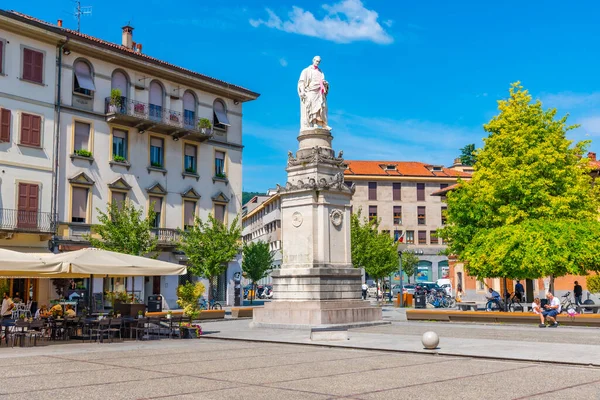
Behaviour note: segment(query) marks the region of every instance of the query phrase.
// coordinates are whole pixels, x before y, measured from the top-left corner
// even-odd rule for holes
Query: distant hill
[[[242,195],[242,204],[246,204],[249,201],[255,196],[261,196],[265,195],[265,193],[259,192],[243,192]]]

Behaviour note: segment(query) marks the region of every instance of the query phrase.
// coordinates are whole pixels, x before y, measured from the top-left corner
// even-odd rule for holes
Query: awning
[[[91,76],[91,72],[88,65],[84,62],[80,62],[75,65],[74,72],[78,83],[80,88],[92,91],[96,90],[93,80]]]
[[[219,124],[223,125],[230,126],[230,123],[227,117],[227,115],[224,107],[223,104],[218,101],[214,103],[214,112],[216,119],[215,124]]]

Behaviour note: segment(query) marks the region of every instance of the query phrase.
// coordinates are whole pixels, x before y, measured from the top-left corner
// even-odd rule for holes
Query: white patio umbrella
[[[56,278],[61,277],[68,272],[60,263],[47,258],[42,258],[37,255],[19,252],[0,248],[0,276],[5,277],[43,277]]]
[[[131,255],[99,249],[93,248],[85,248],[80,250],[53,255],[46,258],[50,262],[58,262],[69,274],[78,275],[93,275],[118,276],[152,276],[175,275],[183,275],[187,273],[186,267],[178,264],[156,260],[144,257]]]

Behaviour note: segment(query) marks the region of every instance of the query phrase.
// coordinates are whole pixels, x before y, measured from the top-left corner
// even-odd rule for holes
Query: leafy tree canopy
[[[129,201],[118,204],[114,202],[109,204],[106,213],[98,209],[100,224],[94,226],[93,230],[100,236],[100,239],[89,236],[87,238],[94,247],[117,252],[139,256],[146,255],[154,251],[157,244],[157,239],[152,233],[152,221],[154,220],[155,214],[152,207],[145,218],[143,208],[137,208]]]
[[[388,276],[398,268],[398,261],[397,246],[393,239],[388,233],[378,232],[379,221],[375,220],[370,220],[367,218],[361,219],[361,209],[358,212],[351,215],[351,250],[353,265],[358,268],[364,268],[366,273],[373,278],[378,279]]]
[[[178,248],[185,253],[188,258],[188,271],[197,276],[205,276],[209,281],[209,297],[212,297],[212,287],[214,279],[226,271],[229,262],[233,260],[240,252],[241,248],[239,240],[241,235],[241,229],[238,223],[238,216],[234,219],[229,227],[209,214],[207,221],[203,221],[197,216],[194,225],[186,230],[181,232],[182,238]]]
[[[460,158],[462,164],[468,166],[473,166],[477,160],[475,144],[469,144],[464,147],[460,149],[461,153]]]
[[[402,254],[402,270],[407,276],[410,283],[411,276],[412,278],[417,271],[417,267],[419,262],[419,257],[412,252],[408,251],[404,251]]]
[[[246,204],[249,201],[255,196],[264,196],[267,194],[260,192],[242,192],[242,204]]]
[[[269,244],[263,241],[259,241],[255,242],[252,242],[244,246],[243,251],[242,269],[247,276],[252,282],[253,286],[255,286],[257,281],[267,276],[269,271],[272,269],[273,259],[273,252],[270,251]]]
[[[540,100],[533,102],[531,96],[518,82],[510,87],[509,98],[498,102],[499,114],[483,127],[490,134],[484,141],[484,147],[477,151],[477,167],[471,181],[464,182],[454,191],[448,194],[447,225],[439,234],[450,243],[448,251],[466,262],[466,268],[471,275],[483,277],[534,278],[545,276],[559,276],[569,273],[580,273],[597,269],[600,263],[586,248],[600,231],[597,219],[600,205],[597,188],[592,187],[588,161],[583,155],[589,142],[574,143],[566,139],[566,133],[577,126],[567,126],[567,117],[556,118],[556,109],[543,110]]]

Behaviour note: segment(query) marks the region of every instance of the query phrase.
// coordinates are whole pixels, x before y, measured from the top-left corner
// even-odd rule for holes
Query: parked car
[[[427,289],[427,291],[436,290],[443,290],[437,283],[433,282],[420,282],[416,283],[416,285],[421,287]]]
[[[404,285],[405,293],[413,295],[415,290],[415,285],[413,284],[406,284]]]
[[[441,287],[445,290],[447,295],[452,296],[452,285],[450,279],[445,278],[443,279],[439,279],[436,281],[437,285]]]

